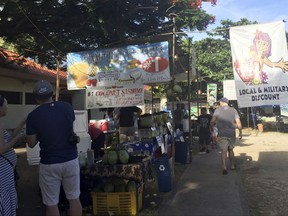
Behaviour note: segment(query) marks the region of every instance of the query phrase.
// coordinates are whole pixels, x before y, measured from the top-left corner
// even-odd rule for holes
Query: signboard
[[[158,42],[160,43],[155,43],[140,45],[132,45],[125,47],[105,49],[71,53],[67,54],[67,86],[69,90],[94,87],[107,87],[128,85],[136,83],[142,84],[148,84],[166,82],[171,81],[169,65],[168,42]]]
[[[136,84],[128,86],[110,87],[87,88],[86,91],[86,109],[102,108],[117,107],[124,107],[138,105],[143,105],[144,103],[144,86],[142,85],[134,85]]]
[[[208,83],[207,86],[207,101],[209,105],[209,106],[213,106],[213,105],[217,100],[217,84],[212,83]]]
[[[229,99],[230,100],[237,100],[236,92],[235,81],[233,80],[223,80],[223,96]]]
[[[238,105],[240,108],[247,107],[267,105],[273,105],[288,104],[288,99],[287,95],[288,91],[288,58],[287,45],[285,31],[285,23],[281,21],[262,24],[232,27],[230,29],[230,37],[234,76]]]
[[[288,116],[288,104],[281,104],[280,107],[281,116]]]

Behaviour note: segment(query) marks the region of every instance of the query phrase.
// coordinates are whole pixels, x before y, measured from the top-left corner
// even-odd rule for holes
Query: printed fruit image
[[[161,72],[168,68],[169,64],[169,63],[165,58],[159,57],[150,57],[142,63],[142,67],[146,72],[155,73]]]
[[[129,60],[127,68],[129,69],[133,69],[138,68],[141,64],[141,62],[139,60],[135,59],[134,59],[130,61]]]
[[[89,86],[87,87],[92,86],[94,87],[97,86],[97,80],[95,79],[88,79],[86,82],[86,86]]]
[[[87,78],[87,73],[89,65],[87,63],[83,62],[77,62],[68,67],[68,71],[70,75],[74,81],[76,85],[76,87],[80,88],[84,88],[86,86],[86,82],[88,77]]]
[[[96,79],[92,79],[94,80],[91,80],[92,86],[94,86],[94,88],[97,84],[97,80]]]
[[[91,86],[92,85],[91,80],[88,79],[86,82],[86,86]]]
[[[88,76],[93,77],[95,77],[98,71],[99,71],[99,67],[95,65],[90,65],[88,68]]]

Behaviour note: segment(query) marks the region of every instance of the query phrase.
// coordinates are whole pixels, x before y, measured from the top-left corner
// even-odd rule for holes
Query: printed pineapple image
[[[95,65],[90,65],[88,68],[88,78],[86,82],[86,86],[88,87],[91,86],[95,87],[97,84],[97,80],[96,76],[98,71],[99,71],[99,67]]]

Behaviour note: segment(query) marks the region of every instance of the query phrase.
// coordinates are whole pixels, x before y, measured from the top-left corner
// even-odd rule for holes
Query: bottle
[[[111,130],[115,130],[115,126],[114,121],[112,118],[109,118],[109,129]]]
[[[94,150],[90,149],[88,149],[87,152],[87,162],[89,167],[94,165]]]
[[[86,166],[86,153],[81,151],[79,154],[79,161],[80,167],[82,167]]]

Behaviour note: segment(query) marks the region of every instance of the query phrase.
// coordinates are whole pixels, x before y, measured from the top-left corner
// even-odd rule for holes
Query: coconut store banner
[[[283,21],[269,23],[234,27],[230,28],[230,37],[232,56],[236,93],[239,107],[248,107],[266,105],[273,105],[288,104],[288,99],[287,95],[288,91],[288,60],[287,45],[285,31],[285,25]]]
[[[123,107],[140,105],[144,105],[144,86],[142,85],[136,84],[132,84],[130,85],[121,86],[113,87],[107,87],[87,88],[86,91],[86,109],[102,108],[117,107]]]
[[[124,47],[80,52],[74,53],[69,53],[67,56],[67,85],[69,90],[94,87],[112,87],[128,85],[135,83],[147,84],[167,82],[171,80],[169,66],[168,42],[158,42],[160,43],[155,43],[140,45],[132,45]]]

